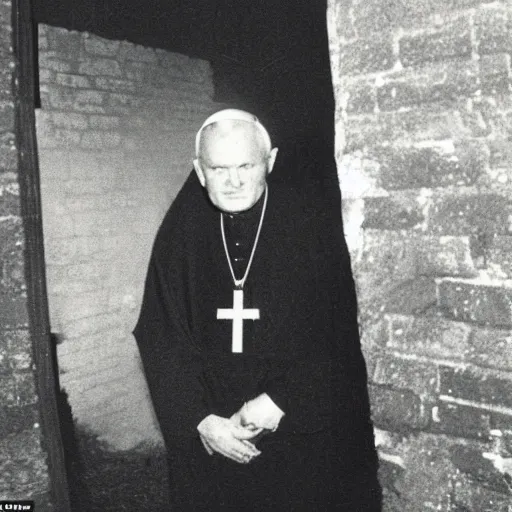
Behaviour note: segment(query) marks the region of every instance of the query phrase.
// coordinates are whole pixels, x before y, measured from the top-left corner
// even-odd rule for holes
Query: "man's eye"
[[[249,163],[245,164],[244,163],[241,167],[241,169],[246,170],[247,170],[253,167],[253,165]]]

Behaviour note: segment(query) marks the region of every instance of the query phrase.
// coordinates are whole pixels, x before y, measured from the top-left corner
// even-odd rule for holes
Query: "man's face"
[[[203,133],[200,155],[194,162],[195,169],[201,183],[206,189],[210,199],[215,206],[225,212],[235,213],[247,210],[255,204],[264,192],[267,176],[272,169],[278,149],[274,149],[268,154],[263,144],[261,135],[258,130],[253,124],[245,122],[231,123],[222,122]]]

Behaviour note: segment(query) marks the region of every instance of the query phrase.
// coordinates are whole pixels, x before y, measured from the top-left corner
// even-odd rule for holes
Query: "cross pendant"
[[[260,318],[259,309],[243,309],[243,290],[239,289],[235,289],[233,292],[233,309],[227,309],[219,308],[217,311],[217,319],[224,320],[233,320],[232,333],[232,353],[243,353],[243,320],[247,320],[250,319],[255,320]]]

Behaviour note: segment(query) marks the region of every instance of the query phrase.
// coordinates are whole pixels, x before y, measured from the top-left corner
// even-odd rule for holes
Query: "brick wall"
[[[32,344],[27,307],[27,289],[24,264],[25,258],[24,218],[22,218],[20,202],[17,143],[15,139],[13,77],[16,67],[12,48],[11,3],[3,0],[0,4],[0,247],[0,499],[35,499],[39,510],[50,510],[49,481],[46,451],[40,425],[32,352]]]
[[[337,154],[348,241],[359,295],[362,338],[369,369],[373,414],[381,459],[381,480],[385,490],[386,511],[508,511],[512,503],[512,150],[512,105],[510,61],[512,50],[512,8],[509,1],[445,0],[399,2],[330,0],[328,11],[331,59],[336,99]]]
[[[77,424],[94,432],[114,448],[128,449],[144,441],[156,440],[158,436],[135,344],[131,332],[137,319],[149,253],[159,222],[190,170],[195,132],[206,116],[215,110],[210,68],[207,62],[163,51],[42,25],[40,29],[39,54],[42,107],[37,116],[45,245],[52,330],[59,338],[58,354],[61,386],[66,390]]]

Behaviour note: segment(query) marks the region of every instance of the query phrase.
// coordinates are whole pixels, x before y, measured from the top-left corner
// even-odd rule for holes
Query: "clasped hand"
[[[209,415],[197,426],[204,446],[210,455],[215,452],[239,463],[247,463],[262,453],[250,441],[264,431],[275,431],[281,419],[284,415],[283,411],[265,393],[246,403],[229,419],[214,415]]]

